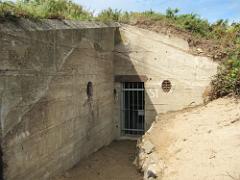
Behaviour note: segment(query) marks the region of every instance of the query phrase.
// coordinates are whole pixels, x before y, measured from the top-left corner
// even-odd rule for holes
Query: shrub
[[[218,70],[218,71],[217,75],[215,75],[213,80],[212,83],[213,88],[211,96],[212,96],[212,99],[214,99],[225,96],[229,94],[233,94],[239,96],[240,94],[240,49],[236,50],[236,51],[229,55],[229,58],[222,63]]]
[[[121,16],[122,16],[121,10],[119,10],[110,8],[105,10],[104,10],[100,12],[96,19],[97,20],[105,22],[119,22],[121,20]]]
[[[140,13],[135,17],[137,18],[141,18],[146,20],[155,21],[163,20],[165,17],[160,13],[155,12],[152,10],[148,10],[150,11],[145,11],[141,13]]]
[[[215,23],[211,25],[211,36],[216,39],[220,39],[224,36],[225,36],[227,31],[228,25],[228,21],[226,20],[221,20],[223,19],[219,20]]]
[[[166,10],[166,17],[171,19],[175,19],[178,17],[176,15],[179,11],[179,9],[175,8],[177,9],[173,9],[169,8]]]
[[[9,1],[10,2],[0,1],[0,17],[3,17],[13,15],[17,12],[17,8],[14,3]]]
[[[176,20],[176,24],[177,26],[186,30],[192,33],[197,34],[201,36],[207,36],[210,32],[210,25],[207,20],[204,20],[200,18],[197,14],[186,14],[182,15],[179,15]]]

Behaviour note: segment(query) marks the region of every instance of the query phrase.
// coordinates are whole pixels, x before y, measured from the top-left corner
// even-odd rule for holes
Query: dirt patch
[[[230,180],[232,179],[239,180],[240,176],[240,105],[240,101],[232,98],[222,98],[203,106],[178,112],[170,113],[164,115],[160,115],[158,119],[147,133],[139,144],[140,152],[141,152],[139,161],[145,172],[148,175],[147,171],[151,171],[157,174],[157,179],[165,180],[191,180],[196,179],[203,180]],[[150,153],[147,152],[150,143],[152,148]],[[149,179],[146,175],[144,179]]]
[[[72,169],[67,172],[62,176],[53,180],[142,180],[142,176],[137,170],[133,163],[136,153],[136,141],[116,141],[108,146],[103,148],[97,152],[87,158],[87,159],[83,160]]]

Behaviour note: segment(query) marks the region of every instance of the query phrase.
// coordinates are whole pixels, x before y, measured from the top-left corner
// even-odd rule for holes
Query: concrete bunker
[[[209,84],[211,76],[215,74],[217,66],[210,58],[190,55],[188,43],[184,40],[176,37],[171,37],[126,25],[117,26],[116,24],[108,25],[97,23],[90,23],[70,21],[47,20],[41,23],[20,19],[18,23],[6,22],[0,24],[0,83],[1,105],[1,140],[4,168],[4,179],[9,180],[23,179],[28,180],[48,179],[72,167],[83,158],[96,151],[116,139],[143,134],[151,125],[157,114],[169,111],[178,110],[193,105],[201,104],[203,100],[203,92]]]
[[[209,85],[211,78],[217,71],[217,63],[213,62],[210,58],[192,55],[187,41],[177,37],[161,34],[127,25],[121,25],[117,34],[122,38],[116,38],[122,40],[115,46],[114,53],[114,62],[115,88],[120,96],[125,82],[140,82],[144,83],[144,122],[145,131],[149,129],[156,116],[161,113],[179,110],[191,106],[202,104],[204,100],[204,91]],[[116,122],[120,123],[125,120],[121,114],[121,97],[116,106],[115,105]],[[120,132],[117,137],[120,138],[122,134]]]

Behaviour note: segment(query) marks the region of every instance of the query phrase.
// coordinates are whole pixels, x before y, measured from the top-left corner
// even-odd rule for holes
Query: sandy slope
[[[145,172],[145,179],[150,178],[152,172],[158,175],[157,179],[172,180],[227,180],[233,179],[240,180],[240,101],[228,98],[219,99],[204,106],[198,107],[193,109],[185,110],[181,112],[169,113],[164,115],[160,115],[158,119],[147,133],[139,144],[140,151],[139,156],[139,164]]]

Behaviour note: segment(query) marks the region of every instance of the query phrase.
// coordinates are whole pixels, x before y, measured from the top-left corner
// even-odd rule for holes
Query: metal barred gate
[[[125,82],[123,83],[122,84],[122,93],[121,114],[121,129],[122,135],[140,135],[144,134],[145,128],[145,110],[144,112],[145,106],[145,96],[144,83],[142,82]]]

